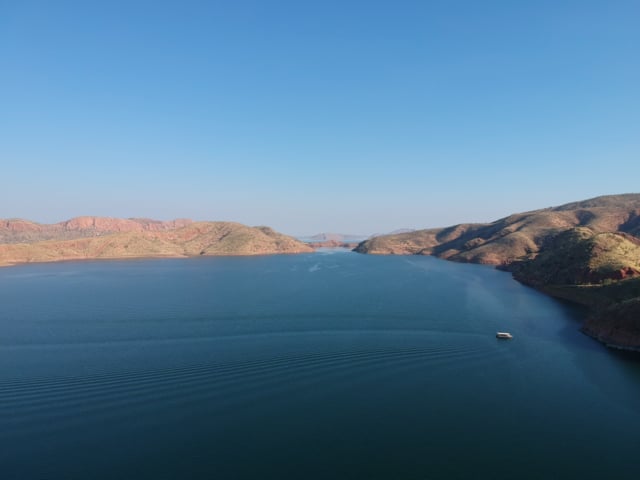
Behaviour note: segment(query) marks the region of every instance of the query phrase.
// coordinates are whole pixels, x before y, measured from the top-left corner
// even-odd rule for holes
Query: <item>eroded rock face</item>
[[[640,276],[640,270],[636,268],[630,267],[625,267],[627,268],[622,268],[612,274],[611,278],[615,280],[623,280]]]
[[[11,219],[9,220],[4,220],[0,221],[0,231],[4,231],[16,233],[31,232],[37,232],[42,230],[43,226],[36,223],[25,220],[19,219]]]

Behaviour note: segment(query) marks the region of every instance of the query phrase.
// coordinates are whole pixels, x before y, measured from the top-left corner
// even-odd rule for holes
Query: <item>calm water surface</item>
[[[640,363],[611,352],[578,332],[580,312],[518,284],[508,274],[485,267],[450,263],[428,257],[382,257],[330,251],[308,255],[247,258],[211,258],[32,265],[0,270],[0,473],[2,479],[92,479],[135,478],[304,479],[637,478],[640,467]],[[513,332],[513,341],[496,341],[497,329]]]

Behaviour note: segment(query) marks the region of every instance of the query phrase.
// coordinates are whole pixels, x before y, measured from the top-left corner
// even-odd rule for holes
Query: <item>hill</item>
[[[576,202],[556,207],[515,214],[487,224],[460,224],[449,227],[420,230],[400,234],[379,236],[365,241],[359,244],[355,251],[372,254],[408,254],[431,255],[456,261],[500,265],[505,265],[517,260],[535,257],[545,243],[558,234],[576,227],[587,227],[596,232],[623,232],[635,235],[640,235],[640,194],[626,194],[599,197],[581,202]]]
[[[640,239],[628,234],[613,232],[597,233],[587,227],[579,227],[561,233],[551,239],[535,258],[528,261],[513,263],[509,268],[514,274],[514,278],[533,286],[556,285],[587,285],[600,284],[606,281],[622,280],[640,275]]]
[[[517,280],[537,288],[549,294],[584,305],[591,309],[583,327],[584,332],[610,346],[635,350],[640,349],[640,239],[624,233],[596,233],[589,229],[582,227],[559,234],[542,249],[535,259],[512,263],[508,268]]]
[[[313,252],[311,247],[291,237],[278,233],[267,227],[251,227],[231,222],[193,222],[186,220],[170,222],[159,222],[151,220],[135,220],[107,219],[96,217],[84,217],[53,225],[42,225],[22,220],[11,221],[11,227],[4,226],[6,234],[14,241],[0,244],[0,266],[24,263],[87,259],[103,259],[153,257],[185,257],[203,255],[250,255]],[[24,238],[37,239],[26,243]],[[42,236],[53,239],[41,240]],[[20,244],[17,239],[23,239]]]
[[[128,219],[88,216],[83,216],[53,224],[42,224],[22,219],[0,219],[0,244],[27,243],[49,240],[64,240],[96,236],[101,236],[116,233],[173,230],[194,223],[187,219],[179,219],[171,221],[160,221],[149,219],[132,218]]]

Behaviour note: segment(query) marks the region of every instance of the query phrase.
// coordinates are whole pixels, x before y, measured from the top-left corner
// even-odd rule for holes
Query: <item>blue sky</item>
[[[489,221],[508,214],[606,194],[640,191],[640,3],[636,1],[315,1],[58,1],[0,0],[0,218],[21,217],[51,223],[79,215],[232,220],[254,225],[265,224],[290,234],[311,234],[323,231],[370,234],[405,227],[432,227],[470,221]]]

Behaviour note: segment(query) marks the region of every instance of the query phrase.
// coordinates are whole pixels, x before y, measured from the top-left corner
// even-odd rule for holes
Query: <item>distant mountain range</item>
[[[388,235],[394,235],[398,234],[415,232],[416,230],[414,229],[406,228],[402,228],[390,232],[384,233],[375,233],[369,236],[367,239],[371,239],[376,237]]]
[[[298,239],[307,243],[315,248],[326,247],[333,248],[337,247],[354,249],[360,243],[365,240],[370,239],[382,234],[374,234],[369,236],[363,235],[346,234],[338,233],[321,233],[308,237],[298,237]],[[388,234],[394,234],[401,233],[412,232],[415,230],[409,229],[399,229]]]
[[[355,242],[358,243],[366,239],[368,237],[365,235],[348,234],[336,233],[319,233],[313,236],[303,237],[297,237],[302,241],[310,243],[319,242],[327,242],[334,241],[332,242],[351,243]]]
[[[35,262],[50,262],[64,260],[153,257],[184,257],[204,255],[247,255],[313,252],[310,246],[291,237],[278,233],[267,227],[251,227],[231,222],[195,222],[185,219],[164,222],[147,219],[122,219],[98,217],[79,217],[67,221],[48,225],[20,219],[0,220],[0,265],[10,265]]]
[[[556,207],[515,214],[487,224],[464,224],[392,235],[379,236],[360,243],[355,251],[373,254],[407,254],[430,255],[456,261],[491,264],[512,272],[516,279],[552,295],[585,305],[592,311],[583,326],[583,331],[610,346],[627,349],[640,350],[640,238],[640,194],[625,194],[599,197]]]
[[[365,235],[359,235],[335,233],[320,233],[315,235],[307,237],[299,237],[297,238],[315,249],[320,248],[341,248],[354,249],[359,243],[367,238]]]

